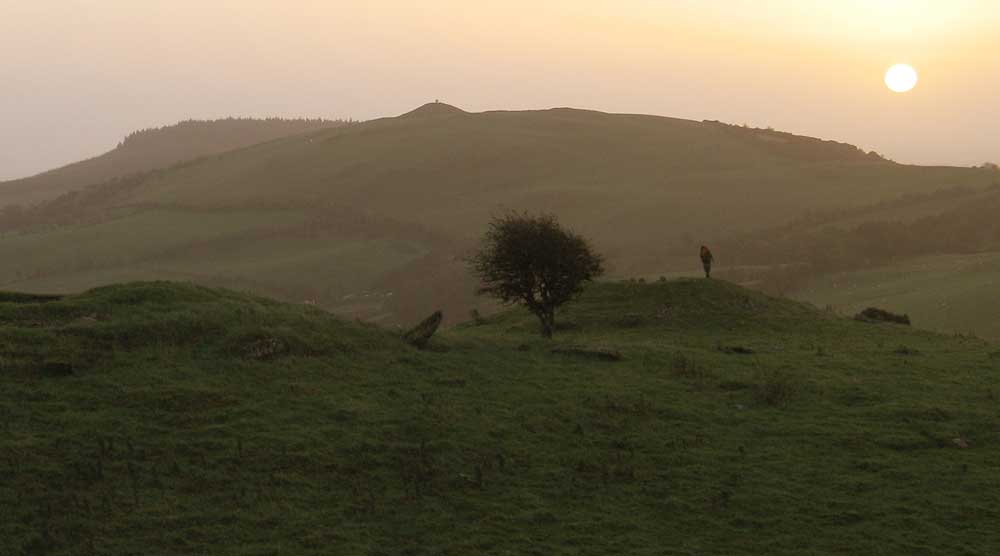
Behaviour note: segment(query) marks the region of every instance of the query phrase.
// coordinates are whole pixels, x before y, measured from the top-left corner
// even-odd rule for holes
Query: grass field
[[[200,244],[241,236],[253,231],[304,223],[305,217],[299,213],[287,211],[235,211],[219,214],[176,210],[158,209],[125,215],[95,224],[68,226],[28,233],[8,233],[0,237],[0,258],[8,262],[0,269],[0,279],[9,286],[20,287],[17,281],[84,269],[105,268],[127,265],[156,258],[169,258],[171,254]]]
[[[420,240],[322,232],[311,233],[309,215],[295,211],[267,210],[192,211],[176,209],[158,209],[129,214],[100,223],[64,227],[27,233],[10,233],[0,238],[0,259],[7,261],[0,270],[0,284],[5,288],[31,292],[74,293],[107,284],[142,280],[196,281],[203,284],[264,293],[297,302],[308,300],[327,308],[371,319],[383,318],[391,311],[386,307],[392,284],[378,286],[384,276],[425,256],[430,248]]]
[[[873,306],[911,315],[917,326],[951,333],[974,334],[1000,342],[1000,253],[984,253],[970,255],[947,255],[921,258],[901,263],[869,270],[836,274],[817,279],[805,289],[794,294],[796,298],[808,301],[823,307],[830,305],[839,312],[852,315],[867,307]]]
[[[1000,450],[1000,348],[994,344],[897,326],[859,323],[790,300],[778,300],[722,282],[686,279],[653,284],[599,283],[559,315],[561,327],[552,343],[540,339],[533,318],[517,309],[440,333],[427,351],[414,350],[383,329],[339,320],[318,309],[190,285],[161,283],[118,285],[59,300],[0,295],[0,552],[7,554],[775,554],[993,554],[1000,550],[1000,490],[995,466]]]

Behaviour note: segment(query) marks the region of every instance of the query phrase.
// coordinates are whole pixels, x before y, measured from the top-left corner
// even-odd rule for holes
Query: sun
[[[885,74],[885,84],[891,90],[897,93],[904,93],[913,89],[916,85],[918,81],[918,75],[916,70],[911,66],[907,64],[897,64],[890,67]]]

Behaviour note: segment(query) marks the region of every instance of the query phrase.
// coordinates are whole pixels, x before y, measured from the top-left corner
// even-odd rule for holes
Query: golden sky
[[[992,0],[196,0],[0,0],[0,179],[29,174],[107,150],[131,130],[192,118],[277,115],[369,118],[399,114],[437,97],[468,110],[544,108],[564,106],[746,123],[854,143],[903,162],[969,165],[1000,158],[1000,4]],[[912,63],[920,73],[920,84],[909,94],[890,93],[882,82],[883,71],[895,62]]]

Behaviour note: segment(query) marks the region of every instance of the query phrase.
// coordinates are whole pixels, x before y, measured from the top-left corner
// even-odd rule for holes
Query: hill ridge
[[[282,137],[349,124],[342,120],[266,118],[235,118],[231,117],[211,120],[186,120],[170,125],[143,129],[131,132],[111,150],[87,159],[75,162],[28,177],[0,182],[0,208],[15,204],[26,206],[52,200],[63,194],[131,175],[169,167],[179,163],[265,142]]]
[[[396,118],[436,117],[460,115],[469,114],[469,113],[455,106],[438,101],[434,101],[423,105],[411,111],[404,113]]]

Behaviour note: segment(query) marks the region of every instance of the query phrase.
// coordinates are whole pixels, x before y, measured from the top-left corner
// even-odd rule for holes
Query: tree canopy
[[[581,292],[583,285],[604,273],[603,258],[595,252],[584,238],[561,226],[553,214],[532,215],[512,212],[493,218],[477,252],[471,259],[471,267],[481,280],[480,294],[492,296],[506,303],[521,303],[540,319],[543,336],[551,337],[555,327],[555,310]]]

